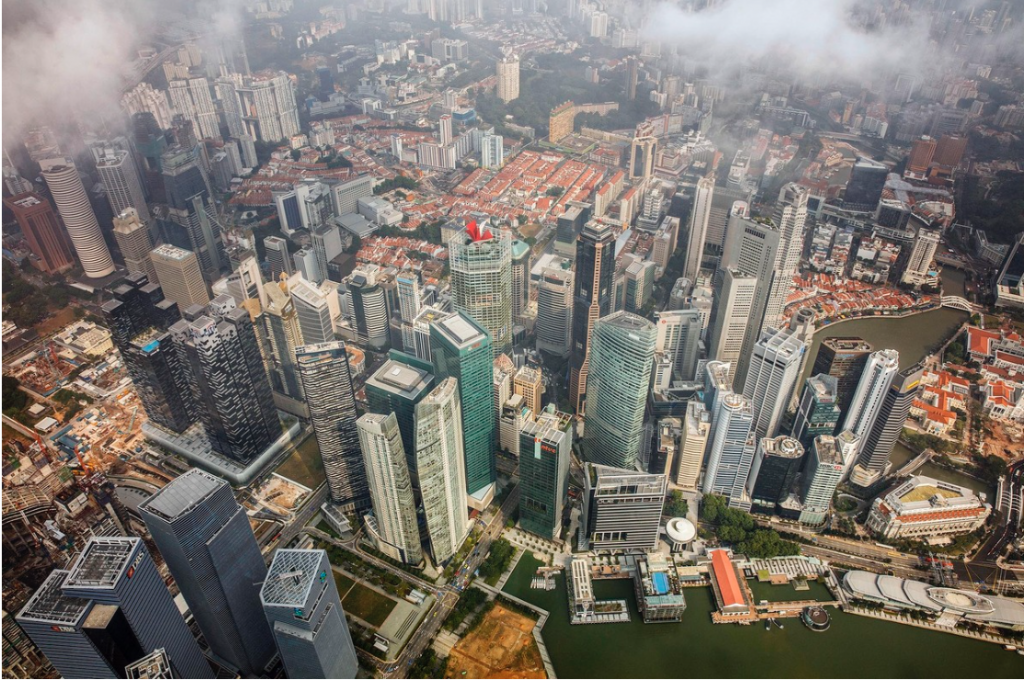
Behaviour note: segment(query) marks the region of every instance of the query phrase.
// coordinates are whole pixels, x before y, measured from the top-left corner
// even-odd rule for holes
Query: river
[[[597,599],[627,599],[634,619],[629,623],[570,626],[564,577],[559,574],[555,591],[532,590],[528,585],[539,562],[528,555],[521,560],[504,590],[551,612],[542,634],[557,675],[563,678],[792,677],[986,677],[1020,677],[1024,672],[1022,657],[993,644],[847,614],[831,609],[832,625],[826,633],[811,632],[796,619],[785,620],[785,628],[766,631],[762,625],[713,624],[709,618],[714,606],[710,588],[686,589],[687,610],[681,623],[643,624],[636,609],[631,580],[594,581]],[[819,595],[817,587],[810,593],[796,593],[789,585],[774,587],[804,600]]]

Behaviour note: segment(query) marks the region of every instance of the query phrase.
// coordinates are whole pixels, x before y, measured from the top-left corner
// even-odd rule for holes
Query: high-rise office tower
[[[415,475],[416,471],[415,416],[417,403],[431,391],[435,383],[431,364],[410,355],[392,350],[386,362],[365,381],[365,390],[368,410],[373,413],[383,415],[394,413],[398,423],[409,470]]]
[[[130,208],[135,209],[141,219],[147,223],[152,220],[135,162],[131,145],[125,137],[100,142],[92,146],[95,164],[106,193],[113,214],[118,215]]]
[[[536,349],[561,358],[568,357],[571,346],[574,275],[571,269],[550,267],[543,270],[537,289],[537,316],[535,324]]]
[[[204,139],[220,137],[220,133],[216,109],[211,93],[209,82],[205,77],[170,81],[168,88],[171,103],[176,112],[185,116],[193,125],[194,130]]]
[[[837,407],[845,414],[856,390],[868,358],[872,352],[872,346],[861,338],[853,337],[831,337],[824,339],[819,347],[812,369],[812,375],[824,374],[834,377],[836,382]]]
[[[302,278],[297,278],[290,283],[290,290],[291,296],[304,344],[318,344],[333,341],[335,336],[330,304],[326,295],[318,288]]]
[[[367,531],[379,550],[394,559],[413,565],[420,564],[423,560],[414,493],[401,434],[394,412],[386,415],[364,414],[356,422],[373,512],[365,517]]]
[[[756,447],[756,442],[752,432],[753,410],[749,401],[741,395],[727,391],[718,403],[713,414],[713,431],[709,443],[703,487],[703,492],[724,495],[728,500],[729,506],[747,510],[750,506],[750,500],[745,490]]]
[[[490,337],[486,329],[464,313],[457,313],[431,324],[430,339],[435,376],[438,381],[451,377],[457,378],[463,422],[465,466],[468,494],[473,495],[488,489],[496,479],[495,462],[493,454],[495,441],[492,386],[493,368]]]
[[[463,423],[458,382],[454,377],[442,381],[423,399],[416,405],[416,464],[432,558],[435,564],[444,564],[455,555],[469,532],[467,485],[463,444]]]
[[[198,403],[200,418],[214,451],[245,465],[259,455],[281,435],[281,426],[274,403],[272,392],[251,319],[247,311],[238,307],[230,296],[220,295],[204,308],[193,307],[187,310],[186,317],[169,328],[176,347],[188,364],[190,385]]]
[[[129,272],[144,272],[154,284],[159,282],[154,264],[150,256],[153,246],[149,231],[146,225],[140,221],[138,214],[134,208],[128,207],[114,218],[114,236],[125,262],[126,268]]]
[[[402,272],[395,277],[399,302],[398,308],[402,321],[412,323],[419,313],[422,306],[419,279],[418,275],[414,272]]]
[[[754,412],[754,422],[752,431],[758,441],[765,437],[774,437],[777,433],[790,402],[799,378],[803,357],[808,347],[789,329],[768,329],[755,345],[742,393],[751,402]]]
[[[746,334],[756,332],[750,321],[756,303],[758,278],[738,270],[728,268],[720,271],[721,283],[707,333],[709,340],[708,355],[716,360],[736,366],[740,362]]]
[[[520,68],[519,57],[513,54],[503,56],[497,63],[497,95],[503,102],[507,103],[518,98],[520,89]]]
[[[968,138],[963,135],[951,135],[945,134],[937,142],[932,162],[937,165],[954,168],[960,164],[966,149]]]
[[[529,303],[530,271],[530,259],[531,249],[529,245],[523,241],[517,239],[512,242],[512,262],[511,266],[512,288],[512,323],[517,323],[524,314]]]
[[[805,449],[809,450],[815,438],[824,435],[833,435],[838,427],[841,412],[838,406],[837,379],[826,374],[818,374],[807,379],[802,397],[799,403],[792,430],[793,438],[797,439]]]
[[[644,415],[649,386],[657,332],[653,323],[641,317],[624,312],[617,312],[596,321],[593,331],[586,419],[582,446],[585,457],[591,462],[622,468],[633,468],[640,450]]]
[[[584,227],[577,242],[575,266],[575,286],[572,317],[572,346],[570,356],[570,402],[577,415],[582,414],[586,396],[590,359],[590,343],[594,325],[597,320],[611,312],[615,269],[614,233],[609,226],[602,223],[588,223]]]
[[[542,409],[542,396],[545,391],[542,374],[539,369],[527,366],[523,366],[517,370],[512,381],[514,393],[523,396],[525,405],[536,414],[540,414]]]
[[[654,165],[654,160],[657,154],[657,140],[655,136],[653,126],[645,120],[637,126],[630,147],[629,178],[633,180],[646,180],[652,176]]]
[[[682,423],[682,428],[676,463],[675,483],[685,489],[691,491],[697,491],[702,465],[710,431],[710,414],[705,406],[697,401],[692,401],[687,404],[687,411]]]
[[[520,504],[519,525],[524,530],[556,541],[561,533],[563,511],[567,492],[567,480],[570,463],[573,434],[572,416],[552,410],[541,412],[536,421],[527,421],[520,434]]]
[[[806,188],[791,182],[782,188],[773,216],[774,221],[780,232],[779,252],[776,261],[775,272],[759,330],[761,334],[768,328],[781,328],[787,298],[794,285],[793,278],[798,272],[800,259],[803,251],[809,192]]]
[[[389,343],[389,332],[388,309],[385,292],[378,282],[378,272],[371,267],[364,267],[353,271],[347,281],[348,288],[350,292],[357,333],[364,338],[370,347],[379,351],[387,347]]]
[[[194,400],[189,381],[189,366],[177,352],[168,329],[181,318],[178,308],[172,301],[165,299],[159,286],[149,282],[144,273],[134,272],[112,291],[113,299],[103,304],[102,311],[113,342],[120,354],[149,420],[159,426],[181,434],[199,419],[198,406]]]
[[[114,264],[82,181],[71,159],[58,158],[41,161],[42,173],[86,276],[93,278],[101,278],[112,274],[115,270]]]
[[[700,346],[700,318],[698,310],[672,310],[674,311],[658,312],[656,351],[665,353],[671,359],[673,377],[678,380],[693,380],[696,372]]]
[[[268,285],[265,289],[265,301],[262,306],[261,313],[256,322],[262,341],[268,376],[274,392],[294,400],[304,400],[302,384],[298,375],[295,354],[297,348],[305,344],[314,344],[312,340],[307,343],[302,332],[294,300],[287,288],[286,283]]]
[[[269,236],[264,239],[264,243],[267,261],[270,267],[271,273],[271,282],[278,282],[282,273],[290,277],[294,270],[292,259],[287,247],[287,241],[281,237],[273,236]]]
[[[734,213],[735,204],[739,203],[743,206],[748,206],[754,195],[747,189],[735,188],[727,186],[716,186],[712,199],[705,239],[705,252],[708,262],[715,265],[719,264],[725,243],[730,217]]]
[[[510,232],[504,230],[494,234],[487,229],[471,223],[468,227],[451,238],[448,243],[451,274],[451,286],[454,310],[470,316],[490,334],[493,343],[492,350],[496,354],[511,352],[512,336],[512,262],[513,240]]]
[[[182,311],[192,305],[207,305],[211,300],[196,256],[193,252],[169,244],[163,244],[150,252],[150,257],[158,279],[166,297],[176,303]]]
[[[866,158],[858,158],[851,171],[851,175],[846,187],[843,202],[843,207],[848,210],[854,210],[866,212],[874,211],[878,206],[890,169],[885,165]]]
[[[755,220],[747,217],[748,207],[743,203],[736,203],[729,218],[727,234],[721,259],[721,267],[715,277],[716,288],[721,289],[725,270],[732,268],[756,277],[757,283],[747,324],[749,331],[745,333],[738,356],[732,358],[734,379],[738,389],[742,387],[749,358],[752,354],[754,345],[760,337],[761,322],[777,275],[776,267],[779,259],[781,232],[770,220]]]
[[[835,438],[828,435],[820,435],[814,439],[808,454],[798,494],[799,499],[803,506],[799,519],[803,523],[814,525],[821,525],[827,518],[831,501],[844,473],[844,462]]]
[[[259,585],[265,578],[267,569],[245,511],[236,501],[228,483],[222,479],[194,467],[139,505],[139,512],[212,651],[247,676],[261,675],[274,655],[273,636],[263,616],[259,595]]]
[[[21,193],[15,196],[3,198],[4,202],[13,213],[21,230],[24,239],[31,251],[38,259],[42,269],[47,273],[57,273],[65,271],[73,267],[75,262],[68,236],[49,202],[36,193]]]
[[[68,572],[55,571],[18,617],[18,621],[58,669],[68,677],[121,677],[125,665],[159,648],[163,648],[176,675],[185,678],[209,678],[213,674],[197,642],[182,617],[142,540],[134,537],[92,537]],[[71,621],[52,622],[42,630],[45,618],[58,619],[67,612]],[[101,656],[110,668],[100,672]]]
[[[695,191],[693,207],[690,214],[686,258],[683,276],[694,282],[700,273],[712,203],[715,189],[714,179],[706,177],[699,180]]]
[[[286,674],[291,678],[355,678],[358,670],[358,660],[327,554],[322,550],[277,549],[260,593],[264,613],[272,629]]]
[[[221,229],[212,200],[206,175],[198,160],[194,149],[175,145],[163,153],[160,159],[166,197],[169,210],[169,220],[163,223],[165,233],[172,244],[193,251],[199,259],[204,276],[211,281],[217,278],[227,261],[221,235]]]
[[[901,433],[912,404],[920,388],[923,366],[915,365],[896,374],[890,382],[871,428],[866,434],[861,436],[861,443],[855,465],[850,476],[851,482],[857,486],[868,487],[875,483],[886,471],[890,455]],[[855,430],[855,434],[861,434]]]
[[[885,349],[874,352],[870,355],[861,374],[857,388],[845,413],[842,430],[850,430],[863,440],[867,435],[879,413],[888,390],[899,369],[899,355],[896,350]]]
[[[635,55],[631,55],[626,58],[626,95],[628,100],[632,101],[636,100],[639,75],[639,61]]]
[[[310,413],[310,418],[324,465],[331,501],[345,508],[366,507],[368,503],[368,493],[356,426],[357,417],[353,384],[344,342],[332,342],[323,344],[303,346],[296,349],[296,361]]]
[[[751,501],[751,510],[773,515],[776,509],[776,505],[785,499],[792,489],[803,462],[804,449],[796,439],[784,436],[760,438],[747,482],[747,488]]]
[[[911,173],[920,174],[926,174],[935,152],[937,144],[936,140],[928,136],[924,136],[913,141],[911,151],[906,166],[906,171]]]
[[[661,518],[667,487],[667,477],[662,474],[650,474],[633,470],[586,463],[584,469],[584,494],[578,548],[595,552],[648,551],[656,549],[658,543]]]
[[[931,268],[931,264],[938,248],[940,237],[938,231],[922,228],[918,232],[913,245],[907,265],[902,276],[902,282],[917,285],[929,282],[928,274]],[[938,283],[933,279],[930,283]]]

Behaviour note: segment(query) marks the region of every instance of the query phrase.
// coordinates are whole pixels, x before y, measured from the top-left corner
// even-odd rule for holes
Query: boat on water
[[[768,631],[772,630],[771,629],[771,624],[770,619],[765,619],[765,629]]]
[[[1007,644],[1008,645],[1004,645],[1004,649],[1008,651],[1017,651],[1017,647],[1013,645]]]

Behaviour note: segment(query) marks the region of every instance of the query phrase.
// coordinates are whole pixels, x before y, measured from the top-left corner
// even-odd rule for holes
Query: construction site
[[[532,632],[536,624],[535,620],[497,603],[484,616],[482,620],[453,647],[448,660],[446,677],[451,678],[473,677],[478,678],[507,678],[518,679],[547,677],[539,650]]]

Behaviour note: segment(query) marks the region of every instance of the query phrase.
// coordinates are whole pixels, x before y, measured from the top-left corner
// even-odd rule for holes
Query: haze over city
[[[1005,0],[140,0],[10,0],[3,29],[3,676],[27,678],[1019,677],[1024,641],[1024,5]]]

